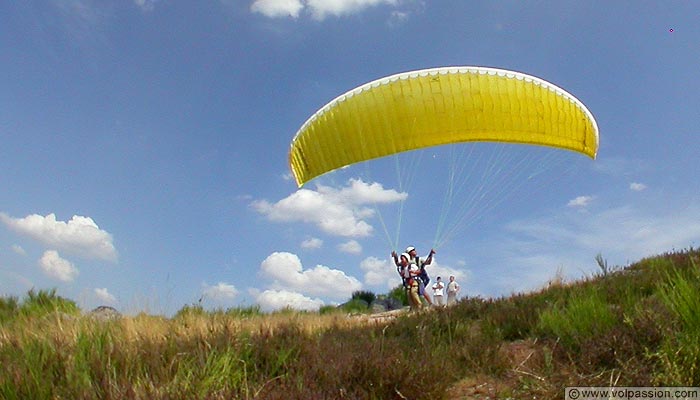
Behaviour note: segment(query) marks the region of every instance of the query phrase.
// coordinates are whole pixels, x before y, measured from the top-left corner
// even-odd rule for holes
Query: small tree
[[[352,293],[352,298],[350,299],[355,300],[359,299],[364,301],[369,305],[373,303],[376,298],[376,294],[370,291],[356,291]]]
[[[404,289],[403,285],[398,285],[389,292],[388,297],[391,298],[398,300],[403,306],[407,306],[409,304],[405,288]]]

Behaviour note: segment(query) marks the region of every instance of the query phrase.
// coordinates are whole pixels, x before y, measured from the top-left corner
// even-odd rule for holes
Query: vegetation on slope
[[[555,284],[538,292],[495,299],[467,298],[453,307],[402,316],[384,324],[359,324],[341,312],[307,313],[284,311],[267,315],[254,308],[208,312],[197,306],[186,306],[171,319],[144,315],[102,321],[81,315],[74,302],[57,296],[55,291],[30,292],[25,299],[0,298],[0,399],[106,398],[178,399],[285,398],[297,399],[486,398],[562,398],[564,386],[700,386],[700,251],[689,249],[646,259],[626,268],[609,268],[601,257],[597,258],[602,272],[580,282]]]

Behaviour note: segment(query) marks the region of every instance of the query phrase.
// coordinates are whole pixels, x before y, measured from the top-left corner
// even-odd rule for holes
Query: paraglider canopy
[[[595,120],[583,103],[564,90],[544,80],[518,72],[490,68],[465,66],[437,68],[402,73],[379,79],[356,88],[336,98],[312,115],[297,132],[292,142],[289,157],[290,168],[299,187],[312,179],[335,169],[359,162],[407,151],[433,146],[464,142],[500,142],[547,146],[574,151],[595,158],[598,148],[598,128]]]

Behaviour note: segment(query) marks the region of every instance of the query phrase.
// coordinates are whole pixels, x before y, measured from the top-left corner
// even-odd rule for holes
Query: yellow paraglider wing
[[[322,174],[347,165],[410,150],[453,143],[484,141],[528,144],[555,147],[579,152],[595,159],[598,147],[598,128],[593,116],[581,102],[561,88],[540,79],[517,72],[481,67],[449,67],[423,70],[398,74],[368,83],[338,97],[311,116],[299,130],[292,141],[289,158],[290,167],[299,186]]]

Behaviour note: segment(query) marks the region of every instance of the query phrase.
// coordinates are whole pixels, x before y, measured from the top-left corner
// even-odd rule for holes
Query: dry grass
[[[40,292],[24,302],[0,301],[0,399],[106,399],[117,398],[158,399],[284,399],[499,398],[561,398],[564,386],[641,386],[675,384],[698,386],[700,378],[697,356],[700,352],[697,316],[700,312],[700,276],[697,272],[699,251],[690,250],[644,260],[624,270],[608,270],[579,282],[559,282],[537,292],[496,299],[465,298],[455,307],[418,313],[389,312],[380,316],[283,312],[268,314],[256,312],[210,312],[188,307],[171,319],[143,314],[103,321],[74,313],[70,301]]]

